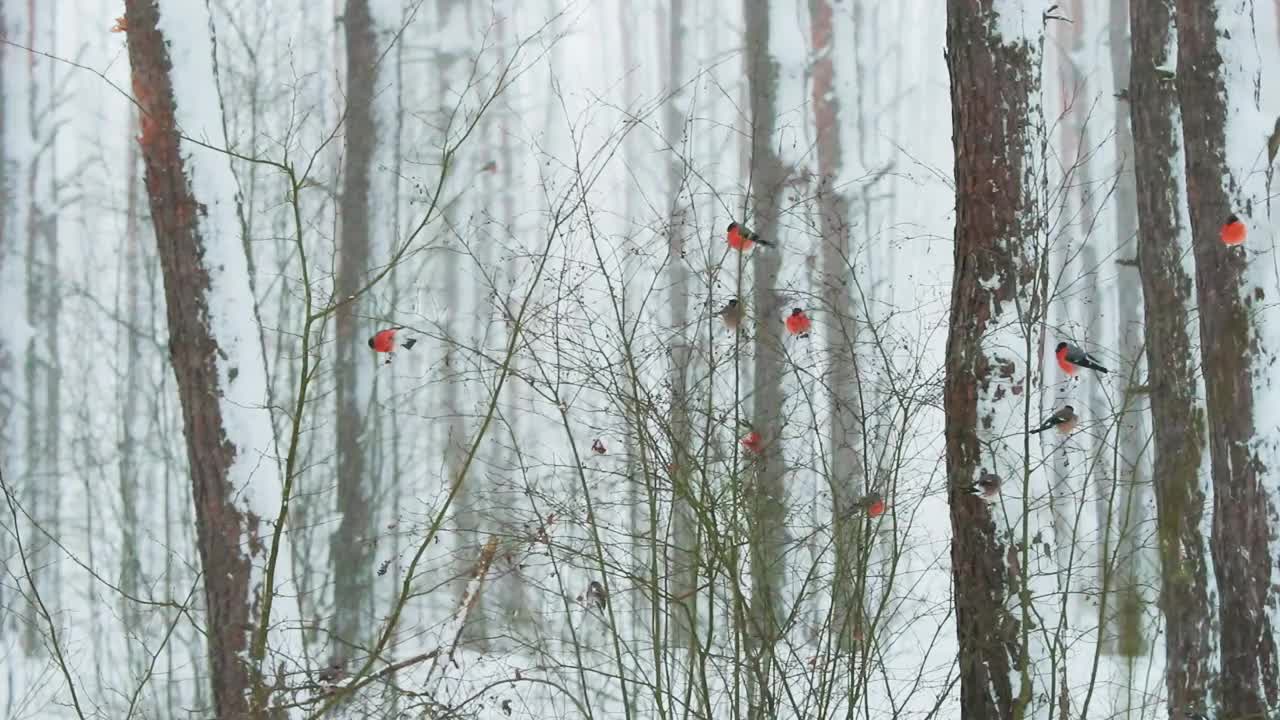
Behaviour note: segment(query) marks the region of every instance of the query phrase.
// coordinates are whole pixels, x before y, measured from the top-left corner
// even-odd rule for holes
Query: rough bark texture
[[[833,623],[839,648],[850,651],[862,624],[865,569],[862,536],[865,513],[852,511],[865,486],[863,455],[864,430],[859,411],[858,368],[856,362],[856,320],[850,300],[848,275],[853,271],[849,261],[849,201],[836,187],[842,168],[842,146],[835,76],[832,3],[828,0],[809,0],[809,12],[813,52],[816,59],[812,69],[812,96],[818,168],[817,195],[822,243],[822,310],[830,319],[826,337],[829,362],[832,417],[830,442],[831,454],[828,476],[835,510],[834,525],[835,572],[832,591]]]
[[[1211,546],[1220,600],[1221,718],[1268,717],[1280,703],[1275,630],[1269,617],[1276,603],[1275,589],[1271,587],[1274,560],[1268,546],[1272,520],[1267,509],[1273,502],[1262,483],[1265,469],[1253,444],[1272,428],[1256,427],[1257,409],[1251,373],[1271,371],[1253,364],[1257,349],[1252,343],[1252,314],[1275,298],[1242,297],[1249,258],[1248,248],[1226,249],[1218,239],[1219,228],[1233,211],[1248,217],[1250,208],[1237,207],[1245,168],[1230,168],[1226,161],[1226,143],[1239,141],[1226,136],[1228,102],[1248,102],[1242,93],[1229,99],[1220,44],[1250,42],[1247,38],[1222,38],[1214,28],[1220,12],[1232,12],[1226,3],[1203,0],[1178,0],[1176,22],[1178,37],[1177,87],[1181,106],[1186,154],[1188,203],[1193,234],[1201,337],[1201,355],[1206,391],[1213,490],[1215,501]]]
[[[1174,0],[1130,4],[1132,58],[1128,91],[1131,109],[1139,227],[1138,257],[1145,301],[1145,333],[1154,445],[1153,474],[1162,575],[1159,602],[1165,618],[1166,687],[1171,718],[1184,711],[1206,712],[1215,679],[1215,605],[1209,586],[1212,571],[1207,540],[1203,533],[1209,477],[1201,473],[1205,466],[1205,410],[1199,387],[1199,356],[1193,340],[1194,281],[1184,265],[1184,255],[1191,251],[1190,229],[1182,225],[1181,144],[1177,122],[1179,115],[1176,88],[1155,70],[1174,59],[1166,56],[1173,32]]]
[[[167,41],[157,27],[159,11],[155,0],[127,0],[126,5],[127,34],[134,95],[143,110],[141,142],[146,168],[146,182],[165,287],[170,353],[181,401],[207,610],[207,638],[214,707],[218,718],[249,718],[250,669],[244,661],[252,624],[250,605],[251,548],[242,547],[244,537],[259,524],[234,505],[234,489],[227,477],[237,449],[227,441],[221,411],[216,358],[220,350],[210,331],[208,297],[211,277],[203,259],[204,245],[196,221],[204,208],[189,186],[174,115],[175,103]]]
[[[331,556],[334,578],[333,652],[340,657],[361,644],[361,639],[370,632],[373,614],[371,584],[375,564],[371,531],[373,498],[368,431],[373,399],[371,388],[362,387],[360,363],[370,363],[353,302],[341,306],[335,314],[337,357],[336,361],[337,507],[341,519],[332,540]],[[342,297],[358,290],[366,281],[370,258],[370,235],[369,188],[374,145],[378,140],[373,111],[377,50],[368,0],[348,0],[344,18],[347,64],[344,170],[340,210],[341,224],[336,292]]]
[[[989,504],[965,491],[985,471],[1005,478],[1004,494],[1010,503],[1026,494],[1023,463],[992,447],[1011,429],[995,424],[996,402],[1009,405],[998,412],[1006,417],[1025,402],[1021,374],[1029,364],[1022,348],[1025,329],[1016,326],[1039,315],[1034,289],[1039,265],[1033,254],[1038,230],[1034,183],[1039,170],[1024,153],[1038,143],[1037,120],[1030,98],[1039,92],[1038,49],[998,37],[991,0],[948,0],[947,42],[952,104],[957,211],[953,289],[944,391],[946,454],[953,539],[951,555],[958,643],[962,718],[988,719],[1022,717],[1026,704],[1049,689],[1031,686],[1026,677],[1018,688],[1011,679],[1022,663],[1027,599],[1017,574],[1006,568],[1006,559],[1028,549],[1006,545],[1005,532],[998,529]],[[1024,593],[1021,619],[1006,607],[1010,594]]]
[[[781,266],[781,250],[757,248],[750,256],[754,271],[751,306],[755,351],[752,385],[751,424],[764,438],[765,450],[753,463],[748,503],[752,518],[749,544],[752,580],[751,617],[752,640],[761,654],[759,668],[771,671],[772,648],[777,639],[782,618],[781,593],[785,555],[785,495],[782,485],[784,462],[780,433],[782,429],[782,375],[784,359],[778,337],[782,298],[776,287]],[[778,196],[787,173],[776,148],[777,90],[779,67],[770,50],[770,3],[759,0],[744,0],[746,70],[750,93],[751,142],[750,173],[753,190],[752,229],[776,243],[781,230]],[[775,717],[777,710],[770,688],[762,687],[752,708],[754,717]]]

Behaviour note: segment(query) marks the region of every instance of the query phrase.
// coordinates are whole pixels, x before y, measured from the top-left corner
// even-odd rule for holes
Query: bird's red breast
[[[394,348],[394,340],[397,329],[392,328],[380,331],[376,333],[373,339],[373,349],[377,352],[391,352]]]
[[[805,313],[799,313],[788,316],[786,320],[786,326],[789,333],[793,335],[800,335],[809,332],[812,323]]]
[[[1231,246],[1242,244],[1246,240],[1247,230],[1245,224],[1233,215],[1228,220],[1221,229],[1220,234],[1222,242],[1226,245]]]
[[[1061,369],[1068,375],[1074,376],[1076,372],[1076,365],[1067,360],[1067,355],[1068,349],[1064,347],[1056,352],[1057,357],[1057,361]]]
[[[749,451],[758,454],[763,451],[763,439],[759,433],[755,431],[751,431],[741,439],[741,444]]]
[[[727,241],[729,246],[736,250],[745,251],[750,249],[753,243],[742,235],[740,228],[735,226],[727,231]]]
[[[886,508],[885,502],[882,500],[877,500],[868,507],[868,513],[869,517],[874,518],[878,517],[884,513]]]

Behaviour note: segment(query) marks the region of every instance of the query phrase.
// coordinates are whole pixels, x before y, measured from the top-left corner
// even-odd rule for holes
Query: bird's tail
[[[752,237],[753,242],[765,247],[775,247],[775,243],[761,239],[758,235]]]
[[[419,341],[415,338],[411,338],[406,340],[401,343],[401,347],[406,350],[410,349]]]
[[[1110,372],[1108,369],[1095,362],[1087,360],[1078,364],[1083,367],[1097,371],[1105,374]]]
[[[1042,432],[1048,429],[1048,427],[1040,427],[1040,428],[1029,430],[1027,434],[1037,434]]]

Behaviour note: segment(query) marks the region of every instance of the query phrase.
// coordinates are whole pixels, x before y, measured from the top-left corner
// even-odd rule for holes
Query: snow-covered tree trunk
[[[1058,612],[1051,600],[1056,591],[1053,545],[1065,539],[1054,537],[1046,503],[1049,487],[1024,430],[1038,406],[1032,399],[1040,382],[1039,323],[1043,315],[1042,115],[1039,98],[1046,1],[994,0],[948,0],[947,37],[956,164],[955,265],[945,378],[946,453],[953,538],[951,555],[960,659],[961,712],[971,718],[1050,717],[1057,699],[1049,696],[1059,669],[1043,636],[1044,624]],[[968,487],[993,474],[1004,482],[1000,495],[991,501],[969,494]]]
[[[335,291],[340,298],[356,293],[369,281],[371,273],[389,260],[397,226],[394,208],[399,179],[394,171],[400,97],[394,58],[381,55],[400,26],[399,0],[348,0],[344,19],[347,63],[346,71],[345,162],[340,209],[341,226]],[[374,535],[381,530],[376,521],[377,505],[377,401],[375,377],[379,362],[371,357],[364,338],[383,328],[360,322],[359,315],[386,316],[386,307],[373,304],[346,303],[335,312],[337,472],[336,511],[341,518],[330,549],[334,582],[333,647],[334,658],[349,654],[352,647],[359,647],[375,629],[371,578],[376,570]]]
[[[859,590],[866,584],[859,577],[864,560],[862,539],[866,514],[856,511],[856,503],[865,486],[863,455],[864,430],[859,406],[858,369],[855,357],[857,322],[850,299],[849,201],[839,189],[843,157],[839,105],[835,83],[834,11],[830,0],[809,0],[809,15],[814,57],[812,72],[812,97],[818,168],[817,189],[822,265],[821,294],[826,323],[823,329],[831,371],[829,383],[831,408],[829,481],[834,513],[833,521],[835,568],[832,591],[832,622],[840,649],[851,652],[855,637],[862,633],[863,598]]]
[[[266,370],[244,247],[238,233],[235,185],[228,157],[214,148],[223,145],[221,109],[214,87],[213,47],[208,6],[183,0],[128,0],[125,15],[133,91],[143,116],[140,141],[146,167],[146,183],[164,280],[168,317],[170,358],[176,378],[182,410],[207,613],[205,623],[215,713],[219,717],[264,717],[267,689],[265,655],[252,658],[251,643],[261,629],[284,626],[289,602],[276,602],[277,615],[264,617],[275,598],[265,594],[267,556],[278,554],[276,582],[290,577],[287,547],[272,548],[273,520],[281,510],[282,480],[267,401]],[[286,668],[295,656],[274,632],[268,639],[270,669]]]
[[[1280,45],[1276,44],[1278,9],[1272,3],[1243,3],[1236,0],[1178,0],[1176,17],[1178,56],[1176,79],[1182,115],[1188,201],[1195,259],[1201,338],[1201,357],[1206,389],[1214,510],[1211,546],[1220,600],[1221,655],[1218,717],[1268,717],[1280,710],[1280,660],[1275,633],[1280,630],[1276,535],[1280,528],[1280,420],[1280,386],[1273,379],[1280,342],[1280,316],[1274,304],[1280,296],[1280,279],[1276,274],[1277,217],[1267,189],[1266,144],[1280,113]],[[1248,234],[1243,246],[1227,246],[1219,239],[1221,229],[1233,214],[1245,224]]]
[[[1170,718],[1179,718],[1181,712],[1209,713],[1218,670],[1214,574],[1208,542],[1211,492],[1205,421],[1204,388],[1199,365],[1200,339],[1195,317],[1193,239],[1186,207],[1185,168],[1176,88],[1158,69],[1175,65],[1174,0],[1130,3],[1131,64],[1128,96],[1131,106],[1139,230],[1137,256],[1143,287],[1149,396],[1154,437],[1153,477],[1161,567],[1160,603],[1165,619],[1165,678]]]
[[[748,311],[754,322],[750,325],[755,342],[751,394],[751,425],[763,438],[764,452],[748,458],[746,500],[750,517],[748,538],[751,580],[749,635],[757,657],[755,680],[766,686],[757,685],[751,708],[751,718],[774,717],[779,708],[768,680],[773,671],[773,644],[780,639],[784,612],[782,590],[785,572],[785,493],[782,482],[785,469],[784,444],[781,440],[783,399],[782,384],[785,359],[778,334],[783,305],[777,284],[781,268],[781,252],[758,250],[751,255],[753,270],[751,301]],[[745,28],[745,63],[750,95],[750,141],[749,172],[752,190],[752,220],[749,226],[766,239],[778,242],[780,219],[779,195],[787,173],[776,145],[778,80],[779,66],[770,49],[770,1],[744,0]]]

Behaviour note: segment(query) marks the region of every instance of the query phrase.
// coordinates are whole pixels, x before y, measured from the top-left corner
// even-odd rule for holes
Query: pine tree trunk
[[[849,292],[850,256],[848,199],[836,188],[842,170],[843,152],[835,77],[833,30],[834,13],[830,0],[809,0],[810,28],[815,61],[812,70],[812,95],[818,167],[817,195],[822,243],[822,311],[829,319],[825,332],[830,373],[831,412],[829,481],[833,506],[835,569],[832,592],[832,621],[840,650],[852,651],[855,637],[861,634],[865,569],[862,537],[866,514],[856,510],[857,502],[865,487],[863,456],[864,429],[860,419],[856,333],[856,319]]]
[[[783,396],[781,383],[785,360],[777,333],[783,304],[777,286],[781,266],[781,251],[759,249],[752,252],[753,275],[752,300],[749,305],[755,354],[752,375],[751,426],[762,436],[766,450],[751,460],[745,492],[750,515],[749,551],[752,582],[750,632],[758,659],[756,681],[765,684],[757,689],[751,710],[751,718],[774,717],[779,709],[770,684],[774,644],[779,640],[783,611],[781,593],[785,569],[785,493],[781,482],[785,467],[781,437]],[[770,3],[763,0],[744,0],[746,71],[750,95],[750,170],[753,212],[749,227],[766,239],[777,242],[781,227],[778,197],[787,173],[775,145],[779,67],[770,49]]]
[[[1038,252],[1042,228],[1040,151],[1044,130],[1038,102],[1044,2],[1017,3],[994,0],[948,0],[947,43],[951,85],[957,209],[955,264],[944,395],[954,583],[962,717],[976,719],[1049,717],[1052,655],[1039,639],[1040,624],[1058,611],[1035,607],[1036,597],[1051,598],[1056,591],[1052,553],[1040,541],[1053,522],[1042,507],[1049,490],[1044,471],[1034,467],[1028,455],[1031,444],[1023,430],[1037,404],[1030,401],[1040,380],[1038,326],[1043,316],[1043,261]],[[1003,479],[999,513],[985,500],[966,491],[986,473]]]
[[[235,208],[234,181],[227,156],[183,139],[178,130],[215,143],[221,135],[221,107],[207,95],[215,83],[208,9],[182,0],[129,0],[126,4],[127,37],[134,93],[142,112],[141,146],[146,168],[146,184],[165,287],[171,360],[182,409],[207,612],[206,635],[215,713],[220,718],[263,718],[264,683],[251,658],[250,642],[260,623],[281,622],[281,616],[262,618],[268,601],[263,570],[275,516],[279,511],[281,482],[266,395],[266,370]],[[285,562],[276,567],[282,579],[290,574]],[[280,556],[288,559],[290,550],[282,546]],[[288,647],[272,647],[288,656]]]
[[[387,40],[384,26],[394,23],[400,6],[393,0],[348,0],[344,17],[347,63],[344,170],[340,209],[341,226],[335,291],[341,298],[359,291],[369,280],[371,268],[387,260],[397,224],[392,208],[397,187],[393,169],[387,166],[388,150],[396,145],[396,108],[399,101],[393,57],[379,57]],[[381,328],[363,325],[357,315],[385,314],[384,308],[349,302],[335,312],[336,363],[337,511],[341,518],[330,549],[334,582],[333,649],[335,661],[360,646],[374,629],[372,580],[378,566],[374,556],[377,511],[378,445],[382,438],[378,426],[376,378],[380,360],[372,359],[365,339]]]
[[[1274,274],[1275,228],[1264,174],[1257,171],[1280,104],[1278,72],[1280,53],[1275,44],[1276,8],[1268,4],[1242,4],[1233,0],[1177,0],[1177,83],[1185,143],[1187,192],[1195,259],[1201,336],[1201,357],[1206,389],[1214,510],[1211,544],[1219,596],[1221,675],[1215,696],[1221,698],[1220,717],[1270,717],[1280,706],[1280,657],[1277,652],[1275,557],[1268,544],[1277,530],[1280,461],[1273,450],[1280,438],[1273,415],[1280,400],[1269,379],[1280,343],[1274,306],[1280,287]],[[1242,247],[1226,247],[1219,239],[1220,229],[1233,213],[1249,226],[1250,236]]]
[[[1130,3],[1131,63],[1128,97],[1131,107],[1139,227],[1138,260],[1143,287],[1148,381],[1154,439],[1153,475],[1162,576],[1159,601],[1165,618],[1165,669],[1169,717],[1185,720],[1184,712],[1210,713],[1208,703],[1218,670],[1212,561],[1206,535],[1210,495],[1203,387],[1199,367],[1199,333],[1193,319],[1195,311],[1193,245],[1186,208],[1185,171],[1176,87],[1157,72],[1158,67],[1174,65],[1176,58],[1169,56],[1173,36],[1174,0]]]

